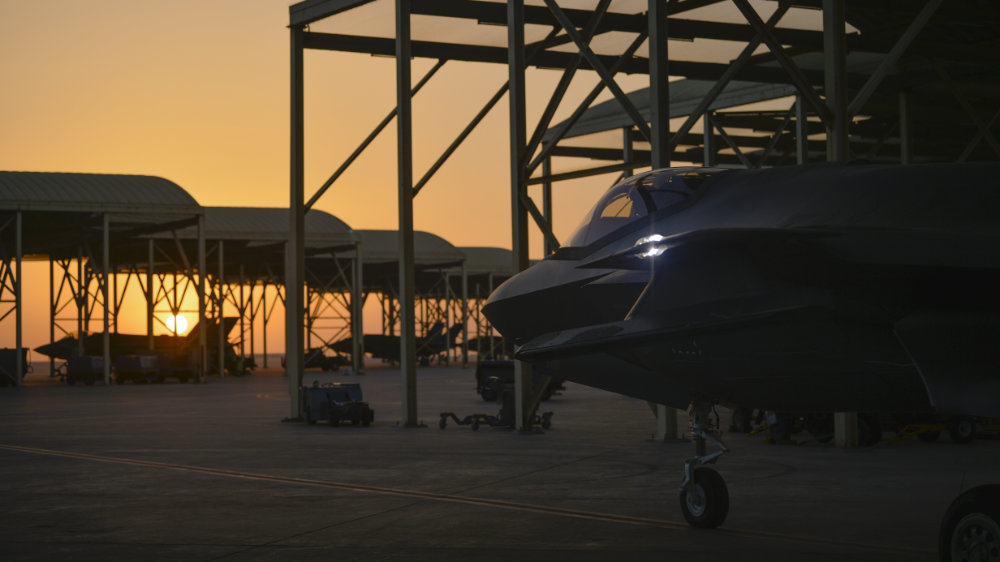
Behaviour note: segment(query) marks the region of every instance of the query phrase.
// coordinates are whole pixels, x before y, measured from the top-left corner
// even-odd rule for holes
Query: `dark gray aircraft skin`
[[[955,414],[1000,416],[1000,261],[1000,164],[881,166],[858,164],[805,166],[764,170],[672,169],[635,176],[610,189],[566,247],[497,288],[483,311],[501,333],[518,344],[517,357],[580,382],[672,406],[685,407],[699,394],[716,401],[790,412],[836,411],[909,412],[937,410]]]
[[[517,345],[516,357],[551,375],[663,404],[705,412],[715,403],[790,412],[931,412],[1000,417],[1000,163],[892,166],[859,164],[827,164],[759,170],[688,168],[653,171],[623,180],[602,198],[564,248],[502,284],[482,310],[497,329]],[[721,524],[716,516],[699,526]]]

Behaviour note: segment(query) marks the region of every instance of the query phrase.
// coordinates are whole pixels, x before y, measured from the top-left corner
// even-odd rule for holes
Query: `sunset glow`
[[[165,322],[168,329],[172,332],[174,332],[176,324],[176,331],[178,334],[182,334],[188,329],[188,320],[182,315],[176,315],[174,316],[169,316]]]

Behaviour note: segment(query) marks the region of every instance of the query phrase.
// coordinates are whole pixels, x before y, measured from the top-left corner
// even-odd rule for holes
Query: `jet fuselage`
[[[846,411],[945,412],[1000,416],[1000,361],[993,342],[1000,340],[1000,308],[994,289],[1000,281],[1000,165],[869,166],[836,164],[750,171],[687,168],[656,171],[630,178],[609,190],[564,248],[503,284],[493,293],[483,312],[504,336],[516,340],[518,358],[566,379],[683,408],[694,398],[789,412]]]

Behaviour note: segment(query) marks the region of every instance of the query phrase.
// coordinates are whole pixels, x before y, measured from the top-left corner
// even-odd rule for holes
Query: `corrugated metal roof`
[[[414,247],[416,264],[423,266],[445,265],[459,263],[465,259],[465,254],[446,240],[433,234],[421,231],[414,231]],[[361,250],[363,263],[381,263],[398,261],[400,253],[398,240],[399,236],[398,231],[390,230],[358,230],[361,237]]]
[[[289,208],[243,207],[205,207],[205,237],[209,242],[218,240],[244,242],[251,248],[271,245],[286,241],[290,230]],[[305,247],[314,250],[324,249],[341,250],[356,244],[359,237],[348,225],[338,218],[328,213],[313,209],[306,214],[305,229],[306,236]],[[193,240],[197,238],[197,226],[190,226],[177,231],[176,236],[183,240]],[[160,232],[150,236],[154,238],[161,239],[173,238],[173,233]]]
[[[64,173],[0,171],[0,209],[11,210],[100,212],[116,213],[199,214],[201,209],[196,200],[177,184],[160,177],[136,175]]]
[[[286,240],[290,229],[290,217],[288,208],[239,207],[205,207],[206,239],[220,240],[273,241]],[[356,238],[354,231],[342,220],[326,212],[314,209],[305,214],[305,227],[307,243],[327,241],[338,243],[352,243]]]
[[[513,262],[513,254],[511,250],[493,247],[460,247],[459,249],[466,255],[465,268],[467,275],[487,275],[492,274],[502,276],[509,276],[515,273]]]

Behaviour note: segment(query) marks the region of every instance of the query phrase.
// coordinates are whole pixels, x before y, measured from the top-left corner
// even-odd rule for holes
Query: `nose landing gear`
[[[684,467],[685,477],[680,489],[680,504],[683,515],[690,525],[701,528],[715,528],[725,521],[729,509],[729,494],[724,480],[718,472],[706,465],[712,464],[729,450],[718,436],[722,434],[714,428],[709,414],[711,407],[708,403],[696,403],[692,406],[690,423],[692,438],[696,447],[696,456],[687,460]],[[706,441],[710,441],[719,447],[718,451],[706,455]]]

